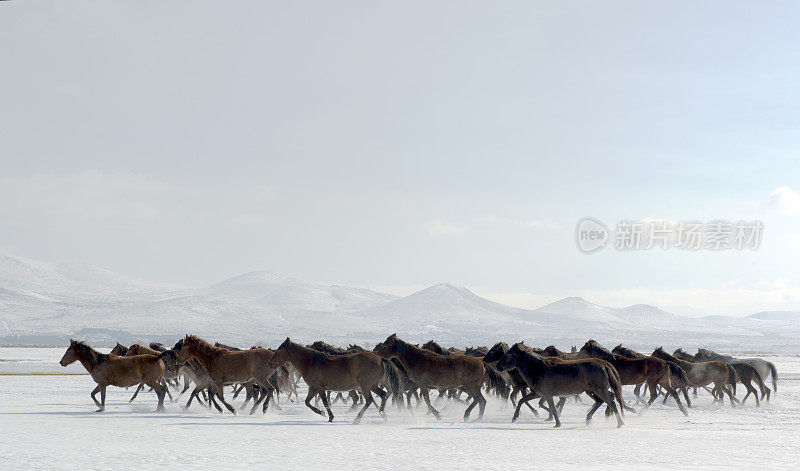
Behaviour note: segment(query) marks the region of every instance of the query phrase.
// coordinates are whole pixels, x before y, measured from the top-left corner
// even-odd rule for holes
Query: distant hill
[[[748,318],[765,320],[786,321],[793,321],[800,322],[800,311],[764,311],[749,315]]]
[[[744,318],[713,316],[699,319],[681,316],[644,303],[621,308],[598,305],[578,297],[567,297],[537,309],[523,309],[484,299],[468,289],[443,282],[400,298],[359,287],[313,283],[264,271],[249,272],[202,288],[183,288],[133,279],[104,269],[83,264],[53,264],[0,254],[0,344],[61,342],[71,336],[107,343],[118,337],[126,342],[132,339],[170,341],[188,332],[228,343],[250,345],[254,343],[275,344],[287,336],[303,341],[320,339],[341,344],[360,342],[367,345],[394,332],[414,343],[432,339],[451,345],[489,344],[497,340],[512,341],[525,340],[534,345],[556,344],[564,348],[594,338],[610,346],[621,342],[634,348],[651,348],[655,345],[694,346],[759,349],[769,345],[800,345],[800,311],[761,312]]]

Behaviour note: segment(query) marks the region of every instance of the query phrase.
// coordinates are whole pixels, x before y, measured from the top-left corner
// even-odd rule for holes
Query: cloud
[[[457,236],[462,234],[466,231],[466,227],[457,226],[445,221],[438,219],[425,224],[425,230],[431,237],[453,236]]]
[[[542,229],[551,230],[556,229],[560,227],[560,225],[547,218],[539,219],[532,220],[526,223],[526,226],[536,229]]]
[[[781,186],[771,192],[766,205],[769,209],[775,210],[783,213],[796,215],[800,214],[800,194],[790,188]]]

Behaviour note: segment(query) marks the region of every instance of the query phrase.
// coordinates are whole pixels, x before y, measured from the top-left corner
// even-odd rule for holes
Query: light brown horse
[[[148,385],[155,390],[158,398],[157,412],[165,409],[163,403],[167,388],[162,384],[162,380],[165,368],[160,356],[150,355],[143,355],[124,357],[98,352],[83,342],[70,339],[70,344],[59,363],[65,367],[78,360],[90,374],[98,386],[91,393],[92,399],[99,408],[97,412],[102,412],[105,408],[106,386],[127,387],[144,384]],[[98,402],[95,396],[100,391],[102,401]]]
[[[411,380],[421,388],[421,392],[430,412],[439,420],[442,415],[430,404],[429,389],[450,388],[463,388],[473,400],[464,412],[464,421],[468,420],[469,414],[475,406],[479,405],[479,421],[483,418],[486,402],[481,390],[486,369],[482,360],[474,357],[463,355],[442,355],[417,347],[398,338],[396,334],[392,334],[382,343],[376,346],[375,352],[387,358],[397,358],[406,370]]]
[[[716,403],[719,397],[724,398],[723,393],[728,394],[732,407],[735,407],[733,393],[724,385],[729,384],[734,387],[737,380],[735,369],[731,366],[725,363],[717,361],[692,363],[680,359],[664,351],[661,346],[653,352],[653,356],[676,363],[685,371],[690,385],[700,387],[715,383],[712,392]]]
[[[329,422],[332,422],[334,417],[327,396],[326,391],[349,391],[355,388],[360,390],[365,399],[365,403],[353,423],[359,423],[365,412],[374,401],[372,392],[376,393],[381,399],[379,410],[382,416],[388,394],[378,386],[384,374],[384,367],[380,357],[372,352],[362,352],[340,355],[331,355],[294,343],[288,338],[279,346],[270,362],[270,366],[274,369],[289,362],[297,369],[308,386],[308,394],[305,400],[305,405],[317,414],[324,415],[322,411],[310,404],[311,398],[319,395],[327,411]]]
[[[273,352],[267,349],[259,348],[237,351],[216,347],[195,335],[186,335],[184,339],[178,342],[173,349],[177,351],[179,361],[183,363],[195,357],[207,372],[214,384],[214,392],[217,397],[230,412],[236,415],[236,411],[230,404],[225,401],[223,386],[228,383],[236,382],[245,383],[252,380],[268,392],[264,400],[262,412],[266,412],[273,388],[268,379],[276,370],[268,365],[273,356]],[[251,415],[257,409],[258,403],[256,403],[251,410]]]
[[[658,397],[657,386],[661,385],[676,402],[681,412],[688,417],[688,413],[681,402],[676,390],[672,386],[670,371],[669,367],[664,360],[653,356],[635,359],[631,359],[618,355],[614,355],[594,340],[590,340],[577,352],[578,358],[597,358],[607,361],[617,370],[622,385],[638,385],[642,383],[647,383],[650,393],[650,399],[642,410],[646,410]]]

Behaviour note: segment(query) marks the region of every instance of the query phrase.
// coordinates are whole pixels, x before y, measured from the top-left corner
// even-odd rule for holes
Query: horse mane
[[[79,353],[81,357],[82,356],[90,359],[92,364],[95,364],[106,361],[109,355],[101,353],[97,351],[83,341],[79,340],[72,340],[71,345],[75,351]]]
[[[661,346],[654,350],[654,357],[656,352],[660,352],[661,355],[658,355],[664,359],[674,362],[683,361],[670,354],[666,351],[664,350],[662,346]]]
[[[192,343],[196,345],[197,350],[208,356],[216,356],[221,354],[227,349],[219,347],[214,346],[205,340],[197,336],[193,335],[188,335],[185,340],[184,345],[187,343]]]
[[[600,357],[604,360],[609,361],[614,360],[614,354],[601,345],[596,341],[590,338],[584,345],[581,350],[589,352]]]
[[[639,352],[623,346],[620,344],[614,348],[614,350],[618,350],[622,356],[625,356],[629,358],[633,358],[645,356]]]
[[[167,350],[165,346],[161,343],[155,342],[151,342],[149,345],[150,348],[157,351],[162,352],[166,351]]]

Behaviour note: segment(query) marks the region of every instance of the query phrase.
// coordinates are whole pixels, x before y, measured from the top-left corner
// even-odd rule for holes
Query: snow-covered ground
[[[95,385],[88,375],[63,375],[83,372],[79,364],[64,369],[56,364],[64,349],[48,348],[0,348],[0,464],[6,469],[117,469],[121,468],[158,469],[206,468],[215,465],[231,469],[248,467],[284,469],[380,468],[397,469],[513,469],[518,468],[739,469],[743,466],[776,469],[796,467],[800,441],[796,433],[800,425],[800,356],[765,356],[776,363],[780,377],[779,390],[771,403],[757,409],[750,399],[745,408],[713,405],[707,393],[700,394],[689,417],[682,416],[674,406],[657,404],[642,415],[627,414],[625,427],[616,430],[614,421],[605,421],[600,410],[589,428],[582,423],[588,404],[567,403],[560,430],[524,412],[519,423],[510,424],[511,408],[491,398],[483,422],[461,423],[462,404],[441,403],[444,419],[439,423],[420,408],[411,413],[390,408],[386,423],[371,409],[360,426],[350,423],[356,414],[341,404],[334,405],[335,420],[331,425],[301,404],[281,400],[282,411],[270,410],[266,415],[238,416],[213,414],[198,405],[184,412],[180,403],[168,404],[166,413],[152,413],[156,403],[154,393],[142,393],[134,404],[126,402],[133,391],[109,387],[106,413],[98,414],[89,394]],[[630,387],[626,387],[626,399],[631,399]]]

